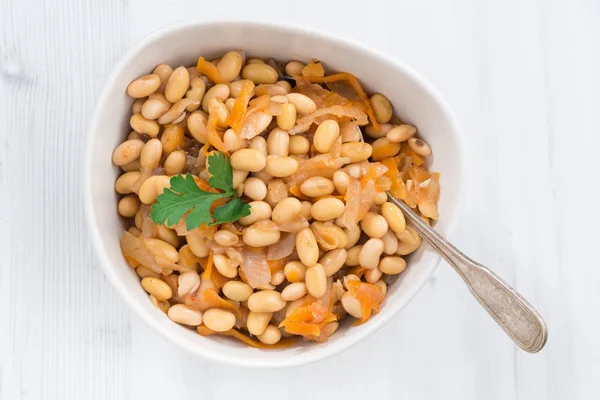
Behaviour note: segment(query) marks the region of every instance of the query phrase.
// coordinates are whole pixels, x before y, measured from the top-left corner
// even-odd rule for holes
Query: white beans
[[[190,82],[191,89],[186,92],[186,97],[195,101],[194,103],[187,106],[185,111],[191,112],[196,111],[200,106],[206,90],[206,83],[201,79],[197,77],[193,77]]]
[[[315,265],[317,263],[319,255],[319,249],[314,234],[310,228],[305,228],[297,233],[295,240],[296,249],[301,262],[308,267]]]
[[[350,178],[345,172],[341,171],[336,171],[333,176],[333,182],[336,189],[341,195],[345,195],[347,191],[350,180]]]
[[[257,336],[263,333],[267,327],[272,317],[272,312],[256,312],[250,311],[247,318],[247,326],[249,333]]]
[[[431,154],[431,150],[428,144],[422,140],[417,138],[410,138],[408,141],[409,147],[418,154],[425,157],[430,155]]]
[[[386,137],[390,142],[400,143],[404,141],[408,140],[414,136],[417,131],[416,127],[411,125],[403,124],[396,126],[387,132]]]
[[[267,149],[269,155],[288,156],[289,152],[290,135],[282,128],[274,128],[269,134],[267,141]]]
[[[263,247],[271,245],[277,242],[280,238],[280,233],[275,223],[270,220],[264,220],[256,222],[244,230],[243,237],[243,241],[248,245],[254,247]]]
[[[372,212],[368,212],[360,223],[362,229],[369,237],[374,238],[379,238],[383,237],[388,230],[388,223],[384,217],[376,213]]]
[[[282,113],[276,117],[277,123],[279,127],[283,130],[289,130],[295,125],[297,114],[296,106],[291,103],[282,104]]]
[[[272,212],[271,219],[277,224],[281,224],[287,221],[292,219],[296,216],[301,213],[302,205],[298,199],[289,197],[285,199],[280,202],[274,207]]]
[[[201,311],[194,310],[188,307],[183,304],[175,304],[169,308],[167,314],[169,318],[173,321],[184,325],[193,326],[198,326],[202,324],[203,320],[203,315]]]
[[[259,340],[263,343],[270,345],[276,344],[281,338],[281,332],[277,327],[273,325],[269,325],[264,331],[263,333],[257,336]]]
[[[182,297],[190,293],[196,292],[200,286],[200,278],[197,272],[193,271],[187,271],[189,272],[184,272],[179,275],[178,280],[178,296]]]
[[[252,81],[256,84],[274,84],[278,79],[278,74],[276,70],[272,67],[268,65],[263,63],[264,64],[247,64],[242,70],[242,76],[244,79],[248,79]]]
[[[308,140],[303,136],[300,135],[290,136],[289,151],[289,155],[302,155],[307,154],[310,148],[310,144]]]
[[[144,290],[150,294],[154,295],[157,299],[162,300],[166,300],[170,299],[172,295],[172,291],[168,284],[161,280],[153,277],[147,277],[142,279],[141,284]]]
[[[385,296],[387,292],[387,287],[386,283],[382,280],[380,280],[376,282],[375,281],[374,285],[380,288],[382,292],[383,295]]]
[[[234,169],[252,172],[257,172],[265,168],[267,160],[265,156],[258,151],[249,147],[248,149],[241,149],[235,152],[231,155],[230,160],[231,165]]]
[[[143,182],[139,190],[139,197],[143,204],[150,204],[154,203],[158,195],[162,194],[164,188],[169,187],[170,183],[170,178],[164,175],[158,175],[150,177]]]
[[[284,282],[285,280],[285,275],[283,271],[281,270],[280,270],[273,273],[271,279],[270,284],[274,286],[278,286]]]
[[[155,93],[150,95],[148,99],[144,103],[141,110],[142,116],[150,120],[154,120],[160,117],[171,107],[171,103],[167,101],[163,94],[159,93]]]
[[[132,188],[135,182],[139,179],[141,175],[141,171],[130,171],[132,172],[127,172],[123,174],[116,180],[115,185],[115,189],[117,193],[122,194],[128,194],[133,192]]]
[[[393,231],[390,228],[386,233],[381,239],[382,240],[384,244],[384,248],[383,252],[388,255],[391,255],[396,253],[398,246],[398,240],[396,236]]]
[[[186,92],[188,88],[190,80],[190,76],[188,71],[185,67],[181,66],[175,69],[170,75],[165,88],[165,98],[171,103],[175,103],[182,99]]]
[[[224,284],[222,289],[225,296],[230,299],[234,301],[242,302],[247,301],[252,294],[253,290],[251,286],[243,282],[237,281],[230,281]]]
[[[404,231],[406,226],[404,214],[402,212],[396,205],[390,202],[387,202],[381,205],[381,213],[388,223],[390,228],[396,233],[400,233]]]
[[[323,266],[326,276],[329,277],[333,275],[340,270],[346,261],[347,257],[347,251],[344,249],[334,249],[324,254],[318,262]]]
[[[242,226],[248,226],[253,224],[258,221],[267,219],[271,217],[272,210],[270,205],[263,201],[253,201],[249,203],[250,209],[250,215],[242,217],[238,220]]]
[[[197,141],[203,144],[207,143],[207,135],[206,131],[207,127],[207,118],[206,114],[202,111],[196,111],[189,115],[187,122],[187,126],[190,133]]]
[[[203,323],[210,329],[216,332],[224,332],[229,330],[233,328],[236,322],[236,318],[234,314],[228,311],[216,308],[212,308],[205,311],[203,315]]]
[[[284,269],[284,273],[288,281],[293,283],[296,282],[303,282],[305,279],[306,270],[306,266],[299,261],[290,261],[285,265]]]
[[[236,51],[230,51],[223,56],[217,64],[217,70],[223,79],[227,81],[233,81],[240,73],[242,66],[242,57],[240,53]]]
[[[153,74],[159,75],[161,82],[159,89],[156,91],[163,94],[168,80],[173,71],[172,67],[166,64],[160,64],[154,69]]]
[[[363,317],[362,306],[359,300],[352,295],[348,292],[347,292],[342,296],[341,301],[342,307],[352,316],[359,319]]]
[[[114,151],[112,157],[112,161],[114,164],[119,166],[127,164],[136,160],[140,157],[141,151],[145,144],[142,140],[132,139],[133,140],[128,140],[120,144]]]
[[[342,144],[341,151],[341,156],[350,158],[351,162],[354,163],[364,161],[371,157],[373,150],[372,146],[367,143],[359,142],[348,142]]]
[[[262,154],[263,156],[267,157],[268,153],[268,147],[267,142],[264,137],[260,136],[256,136],[250,140],[250,148],[255,150]]]
[[[232,264],[230,259],[226,255],[218,254],[213,255],[213,261],[214,265],[219,272],[224,276],[228,278],[235,278],[238,273],[237,268]]]
[[[249,173],[248,171],[233,169],[232,173],[233,175],[233,185],[234,189],[238,189],[240,185],[244,183]]]
[[[142,168],[153,169],[158,167],[162,153],[162,142],[158,139],[152,139],[145,143],[141,151],[140,158],[140,165]]]
[[[380,257],[383,252],[384,246],[382,239],[371,238],[362,247],[359,254],[359,264],[363,267],[369,269],[376,268],[379,262]]]
[[[406,267],[406,262],[403,258],[395,256],[389,256],[381,259],[378,266],[379,270],[383,273],[391,275],[395,275],[400,273],[404,271]]]
[[[281,178],[290,176],[296,172],[298,168],[298,162],[294,158],[286,156],[268,155],[266,159],[265,171],[272,176]]]
[[[286,95],[289,102],[295,106],[297,113],[302,114],[309,114],[315,112],[317,108],[316,103],[306,95],[299,93],[290,93]]]
[[[230,91],[230,96],[233,98],[237,98],[241,92],[242,88],[245,86],[248,81],[249,80],[243,79],[242,80],[238,80],[230,83],[229,85]],[[253,95],[254,93],[254,88],[252,91]]]
[[[311,214],[314,219],[320,221],[325,221],[329,220],[334,219],[344,214],[345,210],[345,206],[344,202],[339,199],[332,197],[319,200],[313,204],[311,210]]]
[[[334,120],[326,120],[319,125],[316,130],[313,141],[313,144],[317,150],[321,153],[326,153],[330,152],[335,142],[338,138],[340,133],[340,129],[338,123]]]
[[[284,308],[287,302],[281,298],[281,294],[274,290],[261,290],[261,291],[254,293],[249,297],[248,302],[248,308],[253,312],[275,312],[280,310]]]
[[[375,94],[370,99],[373,110],[377,121],[381,123],[385,123],[389,122],[392,116],[392,105],[386,97],[381,94]]]
[[[152,120],[149,120],[143,117],[141,113],[134,113],[130,119],[130,125],[132,129],[140,134],[145,134],[151,137],[155,137],[158,135],[160,128],[157,122]]]
[[[312,198],[320,197],[332,194],[335,188],[333,183],[330,179],[320,176],[316,176],[308,179],[301,184],[299,188],[302,194]]]
[[[191,233],[191,234],[186,235],[186,240],[192,253],[198,257],[202,258],[207,257],[209,253],[209,249],[206,245],[206,239],[195,234]]]
[[[202,108],[205,112],[209,112],[209,105],[214,98],[222,102],[226,101],[230,94],[230,90],[228,86],[224,84],[217,84],[210,88],[205,94],[202,100]]]
[[[163,166],[164,172],[168,175],[176,175],[182,173],[186,163],[187,159],[186,152],[179,150],[171,153],[167,156],[164,162]]]
[[[307,292],[307,285],[303,282],[296,282],[291,284],[284,288],[281,294],[282,299],[286,301],[292,301],[297,300],[305,296]]]
[[[134,195],[127,195],[120,199],[117,206],[118,212],[121,216],[128,218],[135,216],[138,211],[140,207],[140,201],[138,197]]]
[[[347,252],[347,258],[345,264],[346,265],[350,267],[358,266],[359,264],[359,255],[361,251],[363,246],[361,245],[356,245],[346,250],[348,251]]]
[[[173,263],[176,263],[179,259],[179,254],[174,246],[160,239],[151,238],[144,240],[143,244],[145,249],[146,249],[155,256]]]
[[[306,65],[300,62],[296,61],[292,61],[288,63],[287,63],[285,68],[286,74],[290,75],[291,76],[300,76],[302,75],[302,71]]]
[[[247,140],[239,137],[239,136],[233,129],[229,129],[224,133],[223,140],[224,144],[227,151],[234,152],[243,148],[247,148],[249,144]]]
[[[213,236],[213,240],[219,245],[225,247],[229,247],[233,246],[237,244],[239,240],[238,235],[230,231],[226,230],[218,230]]]
[[[127,89],[127,94],[134,98],[143,98],[148,96],[156,91],[160,87],[161,81],[159,76],[155,74],[150,74],[139,78],[130,83]]]
[[[266,196],[267,192],[267,187],[265,183],[259,179],[254,177],[250,177],[245,180],[244,185],[244,194],[251,199],[257,201],[263,200]]]
[[[373,284],[379,280],[382,276],[382,271],[377,268],[367,270],[364,275],[364,277],[367,282],[368,283]]]
[[[306,287],[309,294],[316,298],[320,297],[324,295],[327,289],[327,277],[324,269],[321,264],[317,263],[307,268],[305,280],[306,282]]]

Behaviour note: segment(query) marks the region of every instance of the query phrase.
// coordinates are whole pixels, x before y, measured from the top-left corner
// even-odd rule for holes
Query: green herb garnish
[[[173,176],[170,181],[170,187],[157,197],[157,202],[152,206],[151,217],[154,223],[172,225],[178,223],[189,210],[189,214],[185,218],[187,231],[200,227],[204,222],[207,226],[236,221],[241,217],[250,215],[250,206],[244,203],[237,196],[233,187],[233,177],[231,165],[228,158],[221,151],[208,156],[208,171],[210,175],[208,182],[212,188],[220,189],[224,193],[217,193],[207,192],[199,188],[191,174]],[[231,197],[230,201],[214,209],[211,217],[210,207],[215,200]]]

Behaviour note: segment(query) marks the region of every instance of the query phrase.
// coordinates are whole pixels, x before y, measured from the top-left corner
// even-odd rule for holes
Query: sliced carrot
[[[359,266],[355,266],[357,267],[354,267],[348,271],[348,274],[353,274],[359,277],[359,278],[363,278],[362,277],[367,270],[366,268]]]
[[[244,81],[244,82],[240,93],[236,99],[234,106],[227,120],[227,124],[229,124],[234,131],[238,133],[241,131],[243,121],[245,120],[248,104],[253,94],[253,90],[255,86],[253,82],[249,80]]]
[[[212,192],[217,192],[217,189],[212,188],[207,181],[194,175],[192,175],[195,182],[197,186],[201,189],[205,191]]]
[[[347,72],[343,72],[322,77],[314,76],[305,77],[303,76],[293,76],[294,79],[299,80],[304,80],[315,83],[325,83],[339,81],[346,81],[353,89],[357,94],[365,106],[367,115],[368,115],[374,130],[377,132],[381,132],[381,127],[375,116],[370,100],[362,88],[357,78],[353,75]]]
[[[204,271],[202,275],[202,280],[207,280],[210,278],[213,266],[213,258],[214,252],[210,249],[209,253]]]
[[[291,323],[285,326],[285,331],[291,334],[303,336],[311,336],[309,335],[320,336],[320,328],[317,324],[307,323]]]
[[[309,321],[313,319],[313,315],[310,306],[305,306],[297,309],[280,323],[279,327],[284,327],[292,323],[305,322]]]
[[[244,283],[248,283],[248,281],[246,277],[241,268],[238,270],[238,274],[240,278]]]
[[[403,200],[406,198],[406,187],[398,169],[395,158],[386,158],[381,161],[388,169],[385,174],[391,181],[390,193],[395,197],[399,198]]]
[[[283,270],[288,261],[288,257],[285,257],[285,258],[277,260],[267,260],[268,265],[271,272],[272,275],[276,272]]]
[[[359,325],[367,321],[370,317],[372,311],[379,312],[380,303],[384,300],[384,296],[382,290],[377,286],[368,283],[357,281],[349,281],[347,284],[349,293],[358,299],[361,304],[363,314],[362,319],[358,320],[354,325]]]
[[[198,72],[203,74],[215,83],[217,84],[222,83],[228,83],[228,81],[222,78],[215,65],[210,62],[206,61],[203,57],[199,57],[196,68]]]
[[[215,113],[210,113],[207,123],[207,136],[209,144],[216,148],[218,150],[222,152],[226,155],[230,155],[225,149],[225,145],[221,137],[216,129],[217,125],[217,117]]]
[[[257,97],[256,97],[248,102],[250,107],[247,111],[246,115],[248,115],[256,111],[257,111],[261,110],[265,108],[269,105],[271,100],[269,95],[265,95]]]
[[[285,331],[291,334],[300,335],[305,337],[316,338],[320,336],[323,327],[330,322],[336,321],[337,317],[325,306],[318,302],[314,302],[309,305],[303,306],[299,308],[282,321],[279,327],[284,327]]]
[[[295,185],[289,188],[289,192],[296,197],[306,201],[311,201],[311,198],[301,193],[300,189],[298,185]]]
[[[220,297],[214,289],[210,288],[204,291],[204,299],[209,307],[210,308],[218,308],[230,311],[235,314],[237,318],[241,318],[241,313],[238,307],[237,307],[231,302]]]
[[[285,338],[279,341],[278,343],[270,345],[257,341],[251,339],[247,336],[240,332],[234,329],[229,330],[224,332],[217,332],[212,330],[208,328],[204,325],[197,326],[197,332],[203,336],[220,335],[232,337],[252,347],[263,349],[276,349],[287,348],[291,346],[296,342],[296,338]]]
[[[311,296],[313,295],[307,294],[303,299],[301,303],[301,306],[304,306],[309,305],[316,301],[315,297]]]
[[[221,289],[226,283],[233,280],[224,276],[215,268],[214,267],[211,273],[211,278],[217,290]]]

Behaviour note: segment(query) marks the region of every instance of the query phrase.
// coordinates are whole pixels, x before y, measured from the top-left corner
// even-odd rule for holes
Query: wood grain
[[[324,1],[306,0],[293,10],[276,1],[248,2],[129,0],[64,0],[60,1],[0,0],[0,236],[0,399],[54,399],[305,398],[304,386],[316,397],[407,399],[588,399],[600,396],[600,321],[597,317],[600,306],[600,238],[596,230],[600,223],[598,178],[600,138],[600,82],[595,75],[600,69],[600,3],[594,0],[418,1],[348,1],[344,11]],[[88,239],[81,201],[81,151],[93,102],[107,74],[128,46],[156,29],[183,20],[213,21],[221,19],[243,19],[276,21],[327,30],[397,56],[423,74],[443,93],[462,125],[468,159],[468,193],[459,230],[450,238],[469,255],[489,266],[530,300],[545,318],[550,331],[547,348],[535,356],[520,352],[469,295],[460,278],[444,264],[409,307],[377,334],[337,357],[291,371],[264,371],[224,367],[187,355],[152,331],[131,312],[106,282]]]

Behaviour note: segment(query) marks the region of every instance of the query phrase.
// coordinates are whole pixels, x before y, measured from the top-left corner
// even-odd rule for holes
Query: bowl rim
[[[108,254],[100,244],[104,241],[99,231],[92,203],[92,179],[87,178],[92,176],[93,135],[99,123],[101,105],[105,104],[112,86],[126,67],[139,52],[158,39],[200,26],[207,27],[229,25],[237,27],[243,26],[252,29],[268,27],[272,29],[290,32],[328,42],[344,47],[353,47],[366,54],[372,59],[380,59],[405,74],[419,85],[439,106],[446,117],[457,145],[458,178],[456,184],[455,211],[446,221],[445,237],[453,233],[456,227],[458,219],[464,204],[463,200],[466,192],[466,167],[463,135],[456,118],[445,100],[433,85],[405,63],[382,51],[374,49],[357,40],[344,38],[334,33],[308,27],[264,21],[226,20],[219,20],[210,22],[192,21],[177,23],[161,28],[144,37],[128,48],[106,78],[95,102],[90,122],[87,128],[84,149],[82,184],[86,224],[94,250],[106,275],[113,286],[135,314],[172,343],[188,352],[222,364],[241,367],[258,367],[262,368],[287,367],[309,364],[332,356],[347,350],[377,331],[409,304],[433,274],[442,259],[438,254],[430,273],[424,280],[422,284],[406,293],[406,300],[402,305],[387,304],[386,308],[391,309],[389,313],[365,329],[355,333],[347,340],[335,346],[329,345],[322,347],[319,351],[275,359],[259,359],[245,356],[229,355],[225,356],[217,351],[196,346],[189,346],[187,342],[175,340],[170,329],[153,318],[139,305],[113,270]]]

